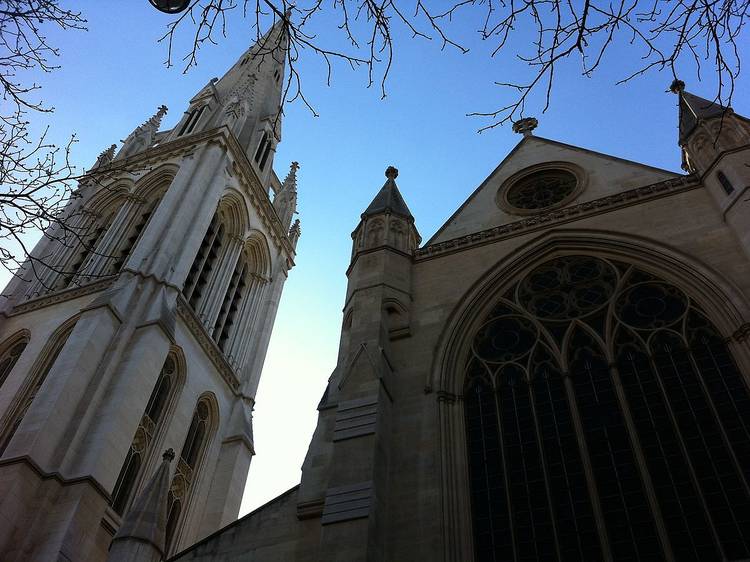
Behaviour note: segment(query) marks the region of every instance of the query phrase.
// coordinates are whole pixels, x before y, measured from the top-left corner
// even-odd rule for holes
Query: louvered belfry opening
[[[193,308],[196,309],[199,304],[210,275],[215,265],[223,243],[224,227],[217,213],[210,224],[191,267],[183,288],[183,294]]]
[[[500,298],[473,338],[465,373],[464,403],[475,555],[477,561],[583,560],[664,560],[668,553],[678,561],[737,560],[750,557],[750,401],[747,384],[724,339],[698,304],[681,289],[633,266],[590,256],[565,256],[540,265]]]

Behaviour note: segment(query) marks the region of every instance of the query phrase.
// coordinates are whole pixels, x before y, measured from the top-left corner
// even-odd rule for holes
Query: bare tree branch
[[[511,99],[494,110],[471,113],[489,120],[483,131],[522,117],[533,92],[542,91],[541,112],[549,109],[557,69],[567,58],[579,59],[583,76],[592,76],[607,60],[613,46],[625,46],[633,56],[616,62],[623,70],[622,84],[651,71],[666,71],[676,78],[677,68],[691,62],[699,78],[704,66],[711,65],[718,86],[715,101],[729,106],[741,67],[740,47],[750,0],[554,0],[331,0],[301,0],[293,5],[286,0],[192,0],[189,10],[169,25],[163,39],[167,44],[167,64],[172,64],[176,33],[193,33],[193,41],[183,59],[186,70],[198,63],[197,53],[204,42],[213,43],[225,35],[228,15],[249,18],[259,38],[263,18],[284,19],[290,40],[288,67],[292,76],[287,101],[300,99],[315,112],[302,91],[302,81],[296,65],[305,53],[324,59],[329,83],[335,62],[366,68],[369,86],[378,82],[383,97],[396,51],[395,41],[405,33],[413,39],[435,41],[442,50],[449,47],[466,54],[473,37],[461,37],[459,31],[451,27],[459,15],[474,21],[478,38],[490,45],[491,57],[512,56],[526,64],[529,70],[526,81],[495,81]],[[525,48],[513,53],[514,38],[524,39],[531,32],[534,39]],[[311,27],[321,30],[318,35],[308,32]],[[345,48],[330,46],[345,43]]]

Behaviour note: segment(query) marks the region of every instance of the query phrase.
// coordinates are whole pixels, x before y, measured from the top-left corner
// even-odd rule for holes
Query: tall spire
[[[175,457],[174,451],[170,448],[163,455],[163,461],[151,479],[125,515],[122,523],[113,540],[107,562],[160,562],[165,556],[166,525],[169,489],[170,485],[170,463]]]
[[[266,182],[271,168],[276,143],[281,140],[281,110],[285,63],[288,51],[287,18],[276,20],[273,26],[242,54],[234,65],[219,79],[213,79],[195,96],[190,100],[190,105],[184,116],[172,132],[172,138],[216,128],[227,127],[234,135],[246,152],[248,158],[258,166],[261,181]]]

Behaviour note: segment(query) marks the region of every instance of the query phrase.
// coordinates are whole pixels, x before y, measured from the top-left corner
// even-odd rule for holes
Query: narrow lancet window
[[[132,498],[142,465],[151,451],[153,442],[162,427],[172,392],[176,386],[177,366],[175,355],[171,354],[166,359],[148,402],[145,410],[125,459],[112,493],[112,509],[122,516]]]
[[[23,420],[24,417],[34,401],[57,359],[74,327],[72,325],[56,337],[52,347],[45,350],[46,356],[42,367],[37,373],[33,374],[30,383],[23,392],[24,394],[17,403],[10,417],[7,425],[0,433],[0,456],[4,453]]]
[[[28,342],[27,337],[22,337],[20,340],[18,339],[8,347],[0,355],[0,389],[23,352]]]
[[[207,398],[202,398],[197,403],[177,464],[168,497],[168,513],[166,529],[166,553],[173,553],[183,511],[195,482],[200,463],[209,441],[209,434],[215,421],[211,419],[211,409]]]

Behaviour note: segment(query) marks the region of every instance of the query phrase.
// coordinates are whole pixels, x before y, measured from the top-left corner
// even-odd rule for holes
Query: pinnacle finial
[[[512,130],[516,133],[523,134],[524,137],[528,136],[532,136],[534,130],[538,125],[538,120],[533,117],[528,117],[517,120],[513,123]]]
[[[675,78],[671,84],[669,88],[670,91],[675,94],[678,94],[684,91],[685,87],[685,83],[681,80]]]
[[[175,453],[173,449],[172,448],[168,448],[163,454],[163,460],[170,462],[175,459]]]
[[[391,180],[395,180],[398,176],[399,172],[398,173],[398,169],[393,166],[389,166],[386,170],[385,172],[385,176],[389,179]]]
[[[296,189],[297,181],[296,175],[297,171],[300,167],[299,162],[293,161],[290,166],[290,170],[287,175],[282,184],[284,189],[290,188],[294,190]]]

